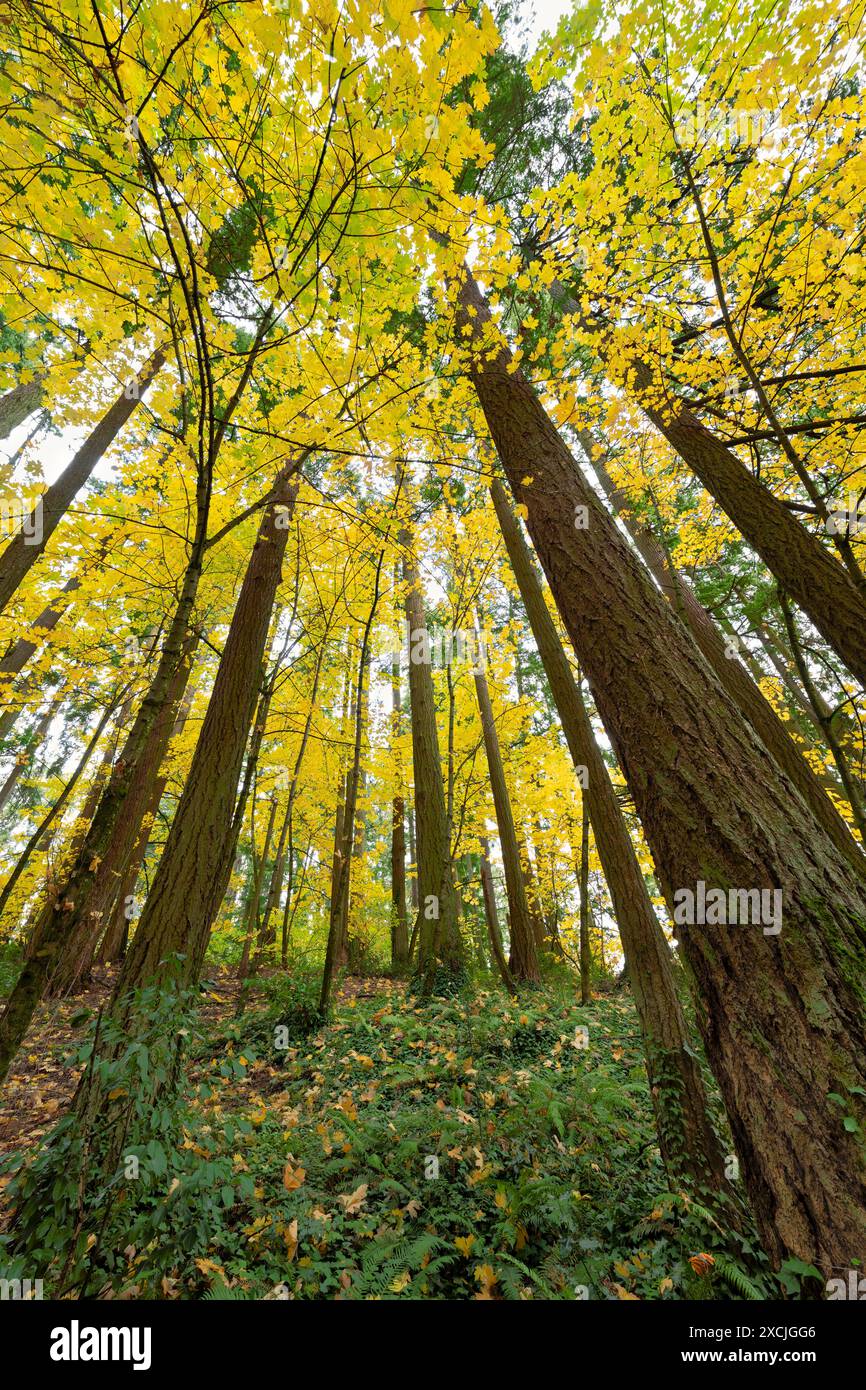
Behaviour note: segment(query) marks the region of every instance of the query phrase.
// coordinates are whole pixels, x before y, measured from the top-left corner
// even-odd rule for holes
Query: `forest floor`
[[[513,1000],[492,988],[421,1004],[402,984],[383,977],[346,978],[326,1027],[309,1027],[303,987],[283,976],[264,980],[237,1019],[238,985],[226,971],[211,970],[197,1015],[173,1138],[137,1136],[148,1174],[131,1201],[122,1196],[86,1240],[87,1291],[104,1297],[564,1299],[753,1297],[768,1290],[755,1244],[709,1211],[701,1194],[670,1191],[660,1160],[635,1014],[629,995],[597,996],[585,1008],[555,984]],[[0,1119],[0,1150],[34,1157],[69,1104],[79,1073],[69,1054],[82,1040],[84,1014],[100,1009],[112,982],[104,975],[86,995],[42,1008],[7,1087]]]
[[[42,1002],[0,1094],[0,1157],[16,1152],[26,1154],[33,1150],[71,1102],[81,1071],[72,1057],[84,1023],[102,1008],[111,996],[118,969],[111,967],[95,969],[90,986],[73,997]],[[201,1008],[201,1018],[215,1028],[233,1016],[241,986],[233,971],[224,969],[213,972]],[[371,996],[389,982],[376,977],[346,976],[337,992],[339,1000]],[[252,1003],[254,1008],[261,992],[253,991]]]

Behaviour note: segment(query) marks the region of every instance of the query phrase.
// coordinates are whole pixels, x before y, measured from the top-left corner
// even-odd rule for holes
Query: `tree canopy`
[[[757,0],[729,9],[684,0],[589,0],[529,23],[512,0],[417,6],[406,0],[3,0],[0,256],[0,981],[0,1056],[10,1197],[0,1268],[17,1281],[39,1268],[55,1296],[680,1300],[844,1297],[866,1243],[864,952],[866,913],[866,435],[863,3]]]

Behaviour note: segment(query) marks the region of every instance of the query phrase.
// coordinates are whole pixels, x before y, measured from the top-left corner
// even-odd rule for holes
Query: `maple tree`
[[[523,1186],[543,1178],[544,1156],[518,1168],[520,1105],[559,1185],[594,1185],[561,1107],[597,1115],[600,1137],[626,1103],[613,1073],[629,1047],[635,1142],[653,1151],[652,1216],[713,1247],[729,1294],[808,1294],[858,1263],[866,1235],[862,5],[761,0],[722,16],[708,6],[592,0],[522,47],[519,8],[509,3],[412,7],[407,0],[2,0],[6,53],[0,63],[0,1080],[17,1095],[34,1039],[94,993],[100,1002],[64,1118],[12,1181],[10,1269],[46,1250],[58,1293],[161,1288],[217,1276],[232,1288],[225,1261],[199,1240],[192,1259],[122,1269],[118,1251],[151,1249],[151,1208],[107,1196],[128,1156],[150,1153],[147,1183],[188,1183],[194,1213],[196,1156],[220,1172],[236,1226],[260,1250],[267,1229],[287,1253],[300,1296],[563,1297],[579,1275]],[[416,1198],[366,1261],[352,1244],[374,1203],[375,1173],[402,1184],[421,1154],[462,1163],[475,1108],[490,1112],[465,1192],[509,1237],[452,1230],[453,1212],[405,1244]],[[413,1138],[402,1114],[400,1179],[383,1156],[381,1097],[411,1081],[419,1112],[427,1103],[413,1055],[462,1091],[436,1098],[442,1131]],[[601,1297],[664,1297],[675,1285],[663,1248],[589,1262]],[[260,1084],[283,1065],[298,1089],[290,1119],[269,1112]],[[74,1173],[52,1245],[36,1214],[60,1171]],[[679,1296],[710,1289],[714,1256],[677,1265]],[[86,1267],[85,1217],[117,1240]],[[605,1048],[603,1095],[586,1088],[594,1048]],[[378,1156],[353,1168],[342,1126]],[[199,1052],[181,1055],[214,994]],[[485,1070],[507,1051],[517,1070],[504,1082]]]

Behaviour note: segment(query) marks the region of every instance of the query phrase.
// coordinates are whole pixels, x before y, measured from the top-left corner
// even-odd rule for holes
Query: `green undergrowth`
[[[628,994],[596,999],[584,1008],[554,983],[515,1001],[493,989],[423,1003],[388,981],[374,997],[341,1002],[324,1028],[314,1017],[312,982],[278,980],[240,1019],[202,1031],[201,1018],[183,1021],[188,1061],[180,1090],[152,1114],[139,1086],[124,1148],[138,1159],[134,1180],[125,1171],[87,1182],[84,1205],[68,1153],[48,1145],[36,1161],[38,1196],[69,1183],[67,1220],[41,1232],[7,1235],[6,1273],[40,1273],[49,1287],[119,1297],[353,1299],[742,1299],[778,1294],[754,1239],[709,1206],[706,1194],[670,1189],[658,1153],[634,1010]],[[33,1169],[13,1180],[12,1195],[35,1204]],[[122,1057],[107,1083],[119,1091],[132,1081]],[[75,1261],[68,1261],[72,1221],[77,1222]]]

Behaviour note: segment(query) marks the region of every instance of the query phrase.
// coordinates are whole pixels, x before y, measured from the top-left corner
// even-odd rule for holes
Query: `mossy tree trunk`
[[[501,483],[495,480],[491,492],[510,561],[582,790],[584,830],[591,823],[628,965],[644,1044],[647,1070],[662,1155],[672,1178],[685,1174],[708,1187],[721,1187],[724,1177],[723,1155],[708,1116],[706,1093],[674,984],[669,949],[657,919],[608,770],[596,741],[584,701],[545,598],[533,558]],[[588,999],[589,971],[585,966],[589,923],[584,914],[589,901],[581,886],[581,985],[584,1002]],[[577,873],[583,881],[583,851]]]
[[[459,977],[463,966],[457,899],[454,886],[445,792],[438,740],[435,697],[429,653],[430,649],[420,581],[410,549],[405,549],[404,576],[410,643],[409,678],[413,756],[415,828],[417,839],[419,901],[417,927],[419,946],[419,971],[424,992],[433,991],[440,968],[448,978]]]
[[[564,442],[492,326],[490,311],[471,275],[464,273],[455,325],[475,352],[469,372],[516,500],[527,510],[528,529],[634,800],[654,859],[658,879],[672,912],[700,882],[721,893],[782,892],[784,924],[777,933],[772,910],[763,924],[680,926],[680,940],[695,983],[699,1021],[708,1055],[727,1106],[744,1179],[767,1251],[775,1264],[792,1255],[823,1268],[850,1265],[866,1248],[866,1161],[859,1132],[849,1132],[832,1094],[843,1095],[848,1118],[862,1128],[865,1119],[866,1027],[864,1023],[866,896],[863,880],[826,834],[750,728],[581,475]],[[859,600],[844,570],[825,552],[826,560],[852,596],[840,618]],[[495,341],[481,358],[479,349],[488,331]]]
[[[540,975],[535,938],[525,890],[516,831],[485,670],[478,662],[473,672],[487,760],[489,776],[503,861],[508,902],[511,946],[509,967],[512,978],[517,982],[538,983]]]

